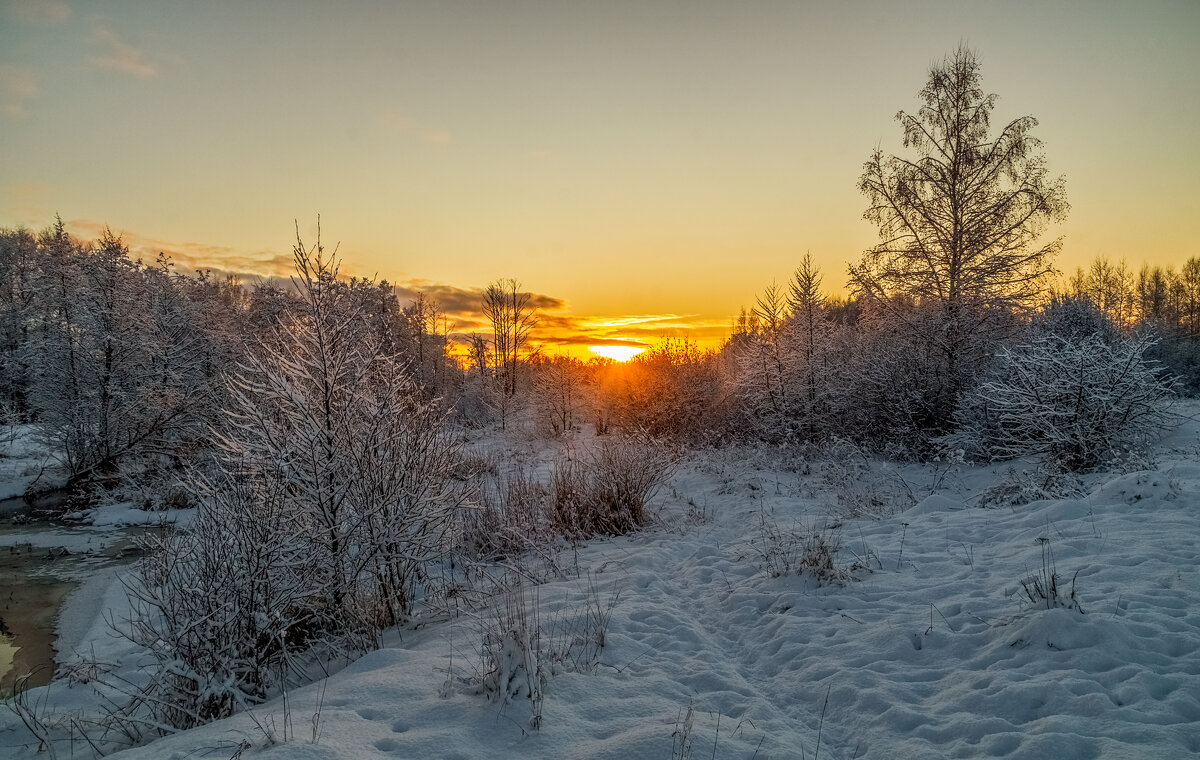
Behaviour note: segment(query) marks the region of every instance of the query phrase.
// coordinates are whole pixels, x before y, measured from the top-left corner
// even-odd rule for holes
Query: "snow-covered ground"
[[[38,441],[35,429],[30,425],[0,426],[0,501],[21,497],[29,487],[36,482],[49,486],[58,485],[49,481],[47,468],[51,461],[44,448]]]
[[[123,760],[171,758],[616,758],[873,758],[1182,758],[1200,755],[1200,425],[1191,420],[1161,440],[1146,470],[1097,474],[1059,486],[1061,497],[984,508],[985,491],[1019,493],[1033,464],[929,467],[795,462],[782,455],[746,449],[689,456],[655,500],[656,525],[631,536],[590,542],[561,556],[568,573],[528,592],[549,639],[551,623],[617,595],[597,665],[589,672],[557,672],[547,679],[540,729],[532,730],[530,701],[489,702],[474,683],[481,637],[478,614],[428,620],[333,675],[241,715],[117,754]],[[70,613],[73,645],[114,661],[132,655],[124,641],[112,638],[98,615],[106,606],[120,608],[119,589],[108,576],[90,582]],[[774,576],[770,572],[802,561],[804,540],[815,532],[841,547],[833,573],[847,579],[822,581],[809,572]],[[0,754],[33,755],[28,735],[12,714],[0,713]],[[56,683],[34,696],[52,710],[82,709],[86,687]],[[1056,571],[1063,607],[1033,603],[1025,589]],[[77,739],[75,757],[89,754]]]

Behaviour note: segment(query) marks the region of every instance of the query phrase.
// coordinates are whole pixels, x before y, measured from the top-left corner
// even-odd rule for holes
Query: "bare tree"
[[[492,355],[494,363],[494,375],[499,391],[498,401],[501,413],[501,426],[505,425],[510,402],[516,396],[518,388],[518,375],[522,353],[527,347],[529,334],[537,322],[535,309],[531,305],[530,293],[520,291],[521,284],[516,279],[508,278],[498,280],[487,286],[483,293],[483,311],[492,326]]]
[[[481,379],[485,379],[490,363],[490,351],[486,337],[477,333],[471,333],[466,336],[470,366],[476,371]]]
[[[1131,322],[1134,312],[1134,288],[1133,275],[1123,260],[1115,265],[1102,256],[1098,256],[1091,264],[1083,278],[1079,295],[1085,295],[1095,307],[1104,313],[1117,324],[1124,326]]]
[[[864,217],[878,227],[881,241],[850,268],[851,285],[858,295],[886,303],[898,293],[939,314],[935,329],[922,336],[937,347],[943,368],[936,418],[947,421],[959,394],[978,369],[973,359],[988,354],[983,338],[1011,309],[1028,308],[1041,291],[1061,241],[1037,242],[1047,224],[1066,215],[1065,180],[1049,176],[1040,141],[1030,134],[1038,120],[1026,115],[1007,123],[994,138],[989,135],[990,119],[997,97],[981,90],[980,62],[974,52],[962,46],[931,69],[928,82],[919,94],[922,104],[916,115],[901,111],[896,116],[903,129],[905,147],[915,151],[916,158],[886,156],[878,147],[865,164],[858,186],[870,201]]]
[[[414,375],[425,389],[434,393],[440,392],[446,360],[445,341],[439,333],[439,323],[445,320],[436,300],[419,290],[414,299],[401,311],[405,333],[411,344],[408,348]]]
[[[551,432],[556,436],[567,434],[575,428],[575,418],[583,402],[582,397],[585,371],[582,361],[563,355],[556,355],[542,358],[534,368],[534,384],[537,398],[536,402],[540,415],[548,424]]]
[[[38,298],[38,275],[40,268],[40,255],[37,238],[27,229],[0,230],[0,405],[4,412],[16,419],[28,415],[28,395],[31,377],[27,347],[34,324],[34,317],[38,308],[35,303]]]
[[[123,240],[106,229],[95,246],[84,247],[68,239],[60,223],[42,238],[46,254],[39,283],[45,296],[39,336],[30,343],[31,362],[40,377],[30,396],[42,438],[52,446],[74,484],[119,474],[123,462],[131,457],[168,452],[180,435],[196,427],[196,413],[206,394],[199,324],[169,271],[169,262],[163,257],[157,266],[148,268],[130,258]]]

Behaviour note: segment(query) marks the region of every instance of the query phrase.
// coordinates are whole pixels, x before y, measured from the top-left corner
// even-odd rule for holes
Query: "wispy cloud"
[[[674,314],[664,314],[662,315],[632,315],[614,318],[594,318],[589,322],[589,326],[595,328],[615,328],[626,327],[634,325],[649,324],[657,325],[676,322],[687,317]]]
[[[37,95],[40,89],[36,78],[32,71],[26,68],[9,65],[0,65],[0,112],[10,118],[18,118],[26,115],[26,104]]]
[[[23,23],[39,25],[52,25],[64,23],[72,16],[72,10],[70,6],[59,0],[9,0],[6,4],[8,10],[12,17]]]
[[[646,349],[664,338],[685,336],[709,343],[724,337],[729,327],[723,322],[703,318],[698,315],[664,314],[591,317],[560,313],[543,315],[537,337],[542,344],[562,346],[620,346]]]
[[[92,30],[92,42],[99,49],[99,53],[91,58],[90,62],[94,67],[139,79],[151,79],[158,76],[158,69],[148,58],[146,53],[123,38],[114,30],[102,23],[97,23]]]
[[[273,251],[248,252],[230,247],[191,242],[166,241],[114,229],[120,235],[128,247],[132,256],[147,262],[153,262],[160,253],[166,253],[179,271],[211,270],[216,273],[237,275],[245,279],[285,277],[292,272],[293,260],[292,254]],[[69,232],[76,237],[86,240],[96,240],[107,225],[91,220],[72,220],[66,223]]]
[[[726,322],[703,318],[695,314],[645,314],[592,316],[571,314],[567,300],[549,294],[529,292],[529,305],[537,310],[537,325],[530,337],[533,344],[554,350],[590,346],[620,346],[646,349],[666,337],[690,337],[706,344],[712,344],[727,335],[729,327]],[[120,231],[133,256],[152,263],[160,252],[168,254],[180,272],[202,269],[218,274],[233,274],[248,282],[263,282],[287,285],[293,272],[293,259],[290,253],[270,251],[248,252],[226,247],[190,242],[165,241]],[[390,283],[402,306],[411,303],[420,296],[432,301],[444,317],[452,340],[464,340],[469,333],[490,333],[490,324],[482,312],[483,287],[463,287],[421,279]],[[106,225],[89,220],[75,220],[67,223],[70,233],[84,239],[97,239]],[[356,274],[343,265],[342,276],[349,277]]]
[[[405,283],[393,284],[398,298],[403,302],[411,302],[421,295],[435,303],[439,311],[448,317],[452,331],[465,333],[489,329],[482,312],[483,288],[464,288],[422,280],[412,280]],[[543,325],[556,322],[559,314],[567,308],[566,300],[542,293],[529,293],[529,305],[541,313],[540,320]]]

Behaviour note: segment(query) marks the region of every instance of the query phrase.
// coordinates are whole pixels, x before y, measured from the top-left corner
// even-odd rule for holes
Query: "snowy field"
[[[341,671],[246,713],[116,754],[121,760],[207,758],[747,758],[1185,758],[1200,755],[1200,424],[1188,420],[1164,437],[1141,468],[1045,483],[1030,461],[980,467],[895,465],[843,457],[806,462],[775,452],[741,449],[689,454],[654,501],[655,525],[636,534],[563,550],[558,561],[565,571],[523,591],[530,625],[542,629],[542,649],[594,630],[568,622],[590,609],[611,610],[598,660],[570,665],[545,657],[544,700],[489,701],[479,679],[482,631],[495,616],[486,609],[456,616],[448,604]],[[102,619],[123,604],[119,585],[109,573],[86,583],[65,612],[73,650],[130,667],[138,658]],[[28,696],[49,723],[87,710],[89,688],[61,681]],[[0,713],[0,755],[33,758],[36,744],[10,710]],[[57,743],[56,757],[89,757],[88,745],[79,739]]]

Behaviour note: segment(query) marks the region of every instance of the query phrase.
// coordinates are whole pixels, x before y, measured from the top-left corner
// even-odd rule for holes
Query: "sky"
[[[381,278],[461,304],[494,279],[514,277],[543,304],[542,337],[558,345],[649,342],[687,334],[708,342],[728,332],[731,318],[773,281],[784,283],[807,251],[821,267],[828,292],[843,291],[847,267],[877,240],[856,182],[873,148],[903,154],[897,110],[914,110],[930,66],[965,42],[981,57],[984,89],[1000,95],[992,125],[1032,113],[1053,174],[1065,175],[1071,214],[1047,233],[1065,238],[1059,267],[1068,272],[1098,256],[1174,266],[1200,253],[1200,44],[1200,2],[529,2],[252,2],[0,0],[0,227],[44,228],[59,213],[73,232],[87,239],[107,224],[139,252],[169,251],[184,266],[285,275],[297,230],[313,243],[319,214],[324,243],[338,246],[344,272]]]

